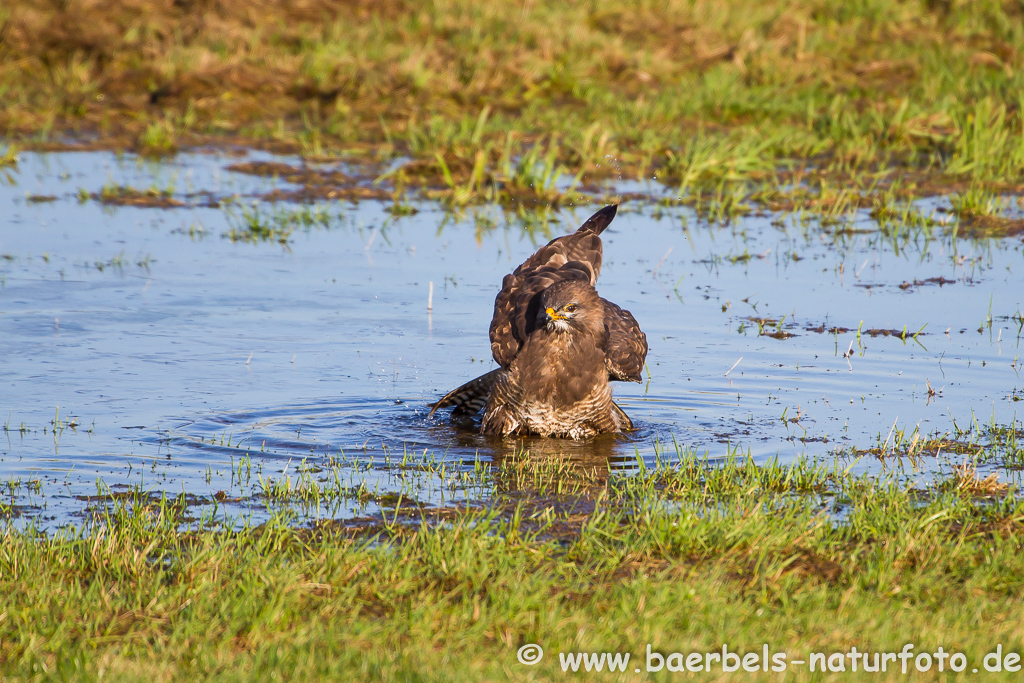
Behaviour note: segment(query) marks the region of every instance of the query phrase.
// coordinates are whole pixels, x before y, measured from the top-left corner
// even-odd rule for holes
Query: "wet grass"
[[[275,242],[286,245],[295,229],[306,230],[317,228],[325,229],[331,225],[332,216],[328,209],[322,206],[304,206],[294,209],[271,205],[266,207],[255,201],[247,204],[239,201],[225,202],[225,211],[230,228],[225,234],[226,238],[233,242],[246,242],[250,243]]]
[[[1024,225],[1012,205],[1024,168],[1019,57],[1024,51],[1021,9],[1012,3],[798,3],[540,4],[264,3],[256,13],[246,5],[12,2],[0,8],[0,129],[9,143],[0,150],[0,177],[16,174],[18,149],[114,148],[160,157],[196,146],[241,144],[303,155],[302,165],[246,161],[228,169],[291,183],[250,201],[222,198],[231,242],[288,244],[295,230],[328,227],[333,218],[318,206],[289,208],[274,202],[373,199],[389,202],[394,219],[416,212],[410,200],[422,197],[476,217],[477,233],[495,229],[495,210],[518,217],[527,232],[546,232],[554,210],[584,199],[642,199],[667,214],[683,204],[717,225],[763,209],[843,243],[870,216],[873,236],[896,249],[945,234],[979,237],[1020,235]],[[362,477],[373,466],[342,459],[268,473],[249,459],[250,444],[226,444],[246,455],[231,465],[233,489],[203,496],[98,486],[78,528],[42,535],[24,519],[46,508],[36,480],[10,480],[0,491],[0,649],[3,678],[258,678],[286,669],[295,678],[515,678],[559,676],[557,651],[630,651],[639,663],[645,643],[662,652],[771,649],[791,651],[899,650],[908,642],[964,652],[975,667],[996,644],[1021,652],[1022,504],[1012,479],[1024,465],[1018,427],[977,426],[931,436],[895,423],[882,425],[874,447],[835,455],[875,460],[887,473],[872,479],[851,475],[845,465],[710,462],[679,450],[657,466],[624,473],[520,454],[492,465],[395,458],[375,470],[390,474],[383,492]],[[188,205],[172,188],[108,186],[78,196],[110,205],[171,207]],[[758,314],[739,327],[781,340],[793,336],[794,322]],[[549,652],[536,668],[519,664],[516,649],[534,641]],[[916,342],[927,331],[858,328],[857,333]],[[271,521],[257,525],[224,514],[248,506],[268,512]],[[914,474],[929,457],[943,462],[941,475],[921,481]],[[615,194],[619,180],[653,181],[641,194]],[[742,251],[713,259],[740,268],[760,255]],[[891,284],[904,290],[952,282],[934,278]],[[334,523],[331,512],[348,505],[364,516]],[[58,414],[42,432],[77,428]],[[122,253],[93,267],[121,269],[128,263]],[[30,427],[7,420],[4,434],[24,436]],[[949,202],[925,209],[920,198],[949,194]],[[823,325],[806,331],[834,334],[853,330]],[[432,505],[438,488],[458,503]]]
[[[1017,191],[1024,160],[1020,97],[1024,72],[1013,67],[1024,48],[1021,8],[1015,3],[902,2],[879,0],[849,4],[762,2],[636,4],[624,2],[522,4],[457,2],[414,7],[399,0],[383,3],[263,3],[259,6],[127,2],[102,7],[86,2],[42,4],[15,0],[0,13],[0,89],[5,99],[0,129],[22,148],[106,147],[160,156],[196,145],[244,144],[303,154],[308,160],[339,159],[377,165],[378,189],[399,195],[411,187],[454,207],[493,201],[551,206],[605,193],[603,182],[634,178],[657,181],[667,192],[723,221],[756,205],[801,208],[837,222],[857,207],[874,206],[874,194],[897,186],[906,199],[953,191],[955,215],[970,219],[976,230],[1019,231],[995,220],[1001,204],[992,197]],[[0,166],[16,164],[15,149],[7,147]]]
[[[1020,537],[1024,503],[998,474],[978,475],[975,461],[964,461],[946,477],[924,484],[907,478],[854,476],[841,464],[756,465],[738,456],[714,463],[680,450],[657,465],[629,473],[611,473],[525,453],[466,473],[498,492],[488,500],[433,508],[395,498],[382,513],[355,520],[296,526],[286,506],[263,524],[226,524],[216,512],[195,514],[188,496],[164,497],[134,488],[117,494],[100,488],[82,525],[49,535],[10,525],[0,537],[0,585],[4,618],[0,620],[0,669],[6,679],[92,677],[177,679],[198,676],[252,680],[284,669],[304,678],[360,677],[435,680],[562,676],[558,652],[630,652],[630,667],[646,668],[646,645],[656,652],[757,651],[787,652],[788,662],[816,652],[899,651],[909,641],[919,651],[960,651],[974,667],[1000,643],[1004,654],[1024,649],[1019,613],[1024,591]],[[542,645],[547,655],[532,669],[520,664],[515,653],[529,642]],[[267,499],[309,496],[308,486],[267,487]],[[813,679],[806,666],[789,665],[794,679]],[[1004,456],[1016,448],[1004,437],[998,451]],[[901,676],[897,664],[882,679]]]
[[[12,145],[7,145],[3,149],[3,151],[0,155],[0,168],[7,168],[16,166],[18,158],[18,148]]]
[[[186,206],[183,202],[175,198],[173,188],[160,189],[155,187],[140,190],[134,187],[117,185],[108,183],[95,193],[88,193],[83,190],[80,194],[81,199],[90,198],[107,205],[169,208]]]
[[[117,255],[107,260],[95,260],[91,265],[101,272],[108,269],[123,272],[126,267],[132,265],[133,260],[125,257],[124,250]],[[155,260],[148,254],[137,257],[134,261],[136,267],[144,269],[148,271],[150,264]]]

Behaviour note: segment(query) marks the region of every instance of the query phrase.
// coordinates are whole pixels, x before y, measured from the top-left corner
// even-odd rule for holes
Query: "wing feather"
[[[600,273],[602,258],[602,243],[599,235],[611,222],[617,211],[617,206],[613,205],[599,210],[573,233],[553,240],[539,249],[503,280],[502,287],[496,298],[490,329],[492,356],[501,367],[508,369],[536,321],[541,293],[550,285],[565,280],[584,279],[595,285]]]
[[[605,327],[608,332],[608,339],[605,351],[609,374],[609,378],[614,380],[638,382],[642,381],[642,372],[648,348],[645,335],[630,312],[609,301],[602,299],[605,309]]]

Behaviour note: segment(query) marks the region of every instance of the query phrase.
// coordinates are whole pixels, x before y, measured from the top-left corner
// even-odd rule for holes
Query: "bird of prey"
[[[431,415],[439,408],[454,407],[453,415],[482,415],[481,428],[485,434],[501,436],[534,434],[539,436],[579,439],[600,433],[633,430],[631,419],[613,402],[609,380],[640,382],[648,347],[646,337],[630,312],[600,297],[594,288],[602,265],[602,245],[600,234],[616,216],[616,204],[599,210],[572,234],[553,239],[505,277],[496,299],[490,329],[491,351],[499,367],[451,391],[432,406]]]

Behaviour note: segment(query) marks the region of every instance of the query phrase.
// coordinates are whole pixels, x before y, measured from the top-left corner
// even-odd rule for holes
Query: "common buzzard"
[[[433,404],[431,415],[439,408],[454,407],[453,413],[474,416],[482,412],[482,432],[502,436],[526,434],[577,439],[599,433],[632,430],[632,421],[612,399],[609,380],[640,382],[647,350],[646,337],[630,312],[600,297],[594,288],[603,261],[600,234],[616,216],[617,205],[603,207],[572,234],[556,238],[537,251],[505,278],[496,299],[490,329],[491,351],[499,367],[455,389]]]

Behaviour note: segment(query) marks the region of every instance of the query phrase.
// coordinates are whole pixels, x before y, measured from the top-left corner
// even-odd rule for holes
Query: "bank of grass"
[[[195,144],[242,143],[305,154],[376,160],[406,157],[410,160],[388,178],[398,187],[426,181],[448,191],[451,204],[538,193],[543,201],[558,202],[570,188],[622,177],[656,178],[683,195],[745,181],[790,183],[782,174],[803,168],[812,187],[824,177],[861,187],[886,168],[910,179],[919,193],[939,182],[945,190],[1015,189],[1024,166],[1021,101],[1024,84],[1024,12],[1018,2],[859,0],[855,2],[733,0],[729,2],[595,0],[591,2],[341,1],[234,3],[75,0],[47,3],[13,0],[0,9],[0,132],[27,149],[76,143],[163,155]]]
[[[688,456],[629,476],[516,457],[489,470],[496,496],[485,503],[447,508],[396,508],[370,520],[300,527],[281,515],[262,525],[223,530],[205,520],[182,525],[186,505],[142,497],[123,496],[81,529],[45,536],[9,527],[0,538],[0,672],[6,680],[52,678],[131,680],[234,679],[532,680],[562,678],[558,652],[631,652],[627,673],[588,673],[597,680],[642,678],[647,644],[661,653],[719,651],[761,652],[763,645],[807,662],[811,652],[898,651],[913,642],[916,652],[962,652],[980,670],[984,656],[1001,644],[1003,653],[1024,651],[1024,555],[1021,551],[1024,503],[1012,489],[970,486],[965,481],[985,481],[964,467],[928,484],[858,477],[837,465],[753,463],[736,459],[714,464]],[[530,668],[516,660],[520,646],[539,643],[547,654]],[[787,680],[822,680],[805,665],[789,665]],[[713,680],[728,678],[719,669],[694,675]],[[904,678],[893,664],[880,680]],[[776,681],[779,673],[742,674]],[[664,670],[654,679],[679,677]]]

